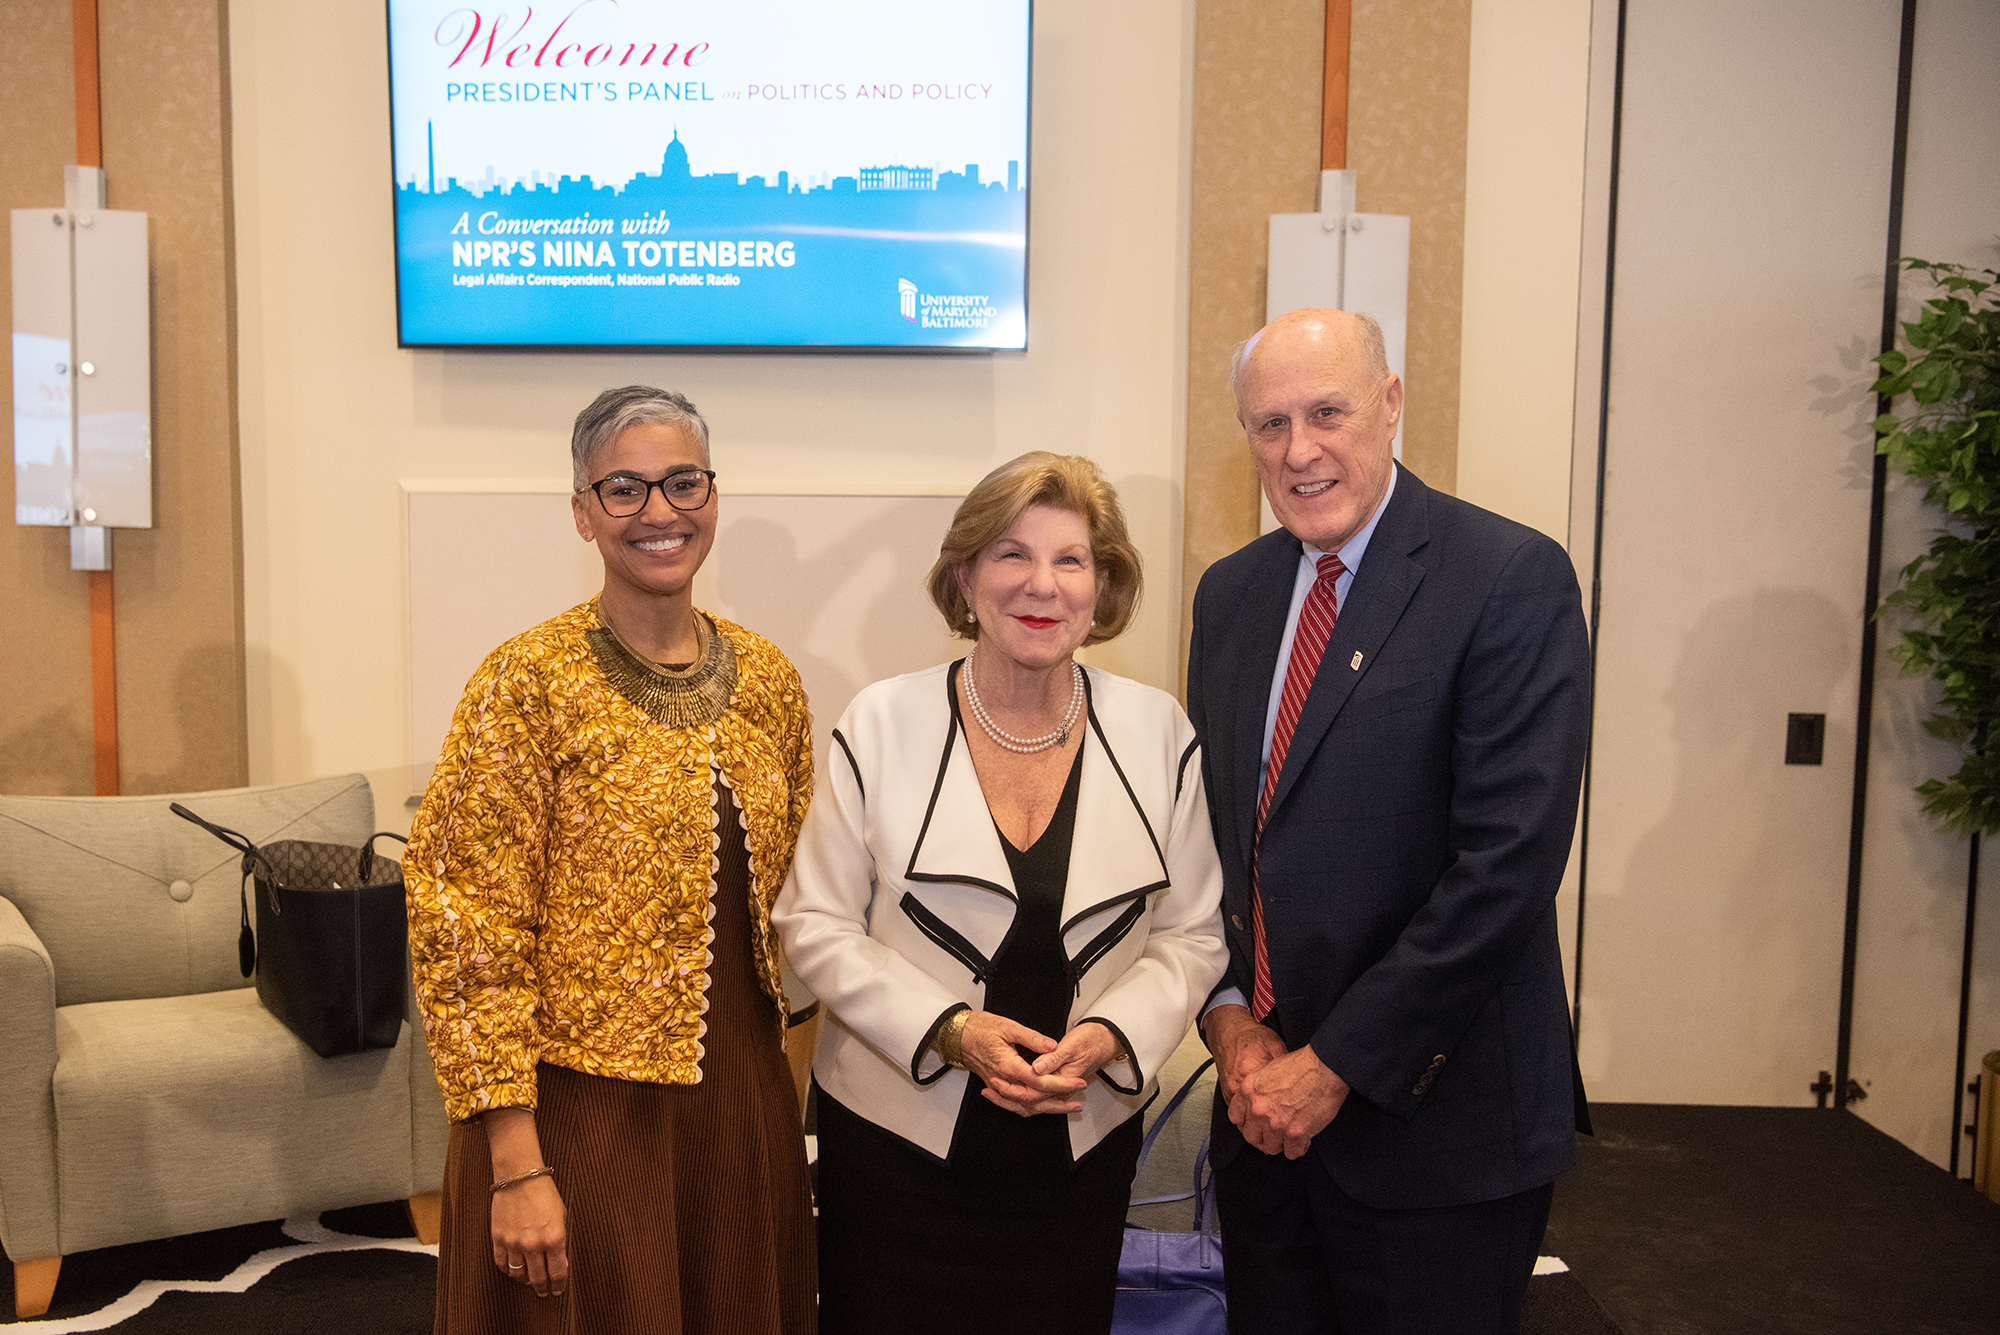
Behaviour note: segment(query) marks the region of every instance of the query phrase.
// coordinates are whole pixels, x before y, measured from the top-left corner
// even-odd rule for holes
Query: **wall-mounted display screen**
[[[402,346],[650,346],[891,349],[1018,349],[1025,346],[1030,0],[563,0],[547,7],[440,0],[388,0],[399,334]]]

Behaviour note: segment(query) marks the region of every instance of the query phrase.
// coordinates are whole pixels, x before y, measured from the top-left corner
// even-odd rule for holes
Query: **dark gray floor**
[[[1581,1141],[1579,1166],[1558,1187],[1545,1251],[1559,1256],[1625,1335],[1879,1335],[1992,1335],[2000,1330],[2000,1208],[1850,1113],[1798,1109],[1593,1104],[1598,1136]]]
[[[1524,1335],[1877,1335],[1993,1335],[2000,1330],[2000,1209],[1852,1115],[1809,1110],[1596,1104],[1597,1138],[1581,1141],[1579,1168],[1559,1185],[1544,1253],[1565,1260],[1571,1271],[1534,1280],[1523,1320]],[[377,1335],[429,1329],[431,1260],[402,1254],[354,1253],[292,1262],[243,1295],[172,1295],[123,1329],[169,1332],[299,1332],[364,1328]],[[66,1261],[52,1316],[77,1316],[100,1308],[146,1278],[219,1278],[254,1251],[289,1243],[273,1223],[74,1256]],[[322,1222],[341,1232],[401,1237],[409,1227],[399,1202],[329,1214]],[[1173,1191],[1188,1177],[1194,1144],[1160,1155],[1157,1190]],[[0,1266],[0,1325],[11,1324],[11,1268]],[[1155,1227],[1186,1229],[1188,1206],[1162,1206]]]

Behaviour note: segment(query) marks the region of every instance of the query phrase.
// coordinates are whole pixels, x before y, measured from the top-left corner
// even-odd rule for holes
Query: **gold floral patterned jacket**
[[[752,871],[751,916],[757,971],[784,1028],[785,1002],[769,908],[786,878],[812,789],[808,704],[795,668],[771,643],[719,618],[710,618],[736,648],[738,678],[726,712],[706,728],[668,728],[639,710],[607,681],[585,633],[599,626],[594,599],[519,635],[491,653],[469,681],[417,816],[404,862],[417,997],[448,1114],[458,1121],[495,1106],[535,1106],[537,1062],[623,1079],[686,1084],[700,1081],[717,842],[713,785],[717,775],[732,788],[743,814]]]

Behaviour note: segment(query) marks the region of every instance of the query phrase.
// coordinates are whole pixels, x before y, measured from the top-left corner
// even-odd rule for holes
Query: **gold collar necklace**
[[[585,632],[601,670],[620,695],[656,721],[668,727],[704,727],[718,720],[729,706],[737,679],[737,656],[730,638],[698,612],[693,614],[698,647],[695,662],[682,669],[668,668],[634,652],[620,637],[603,614],[601,604],[596,608],[599,626]]]

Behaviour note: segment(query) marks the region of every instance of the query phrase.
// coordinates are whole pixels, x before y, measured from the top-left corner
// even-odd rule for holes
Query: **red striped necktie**
[[[1317,559],[1317,577],[1304,602],[1297,623],[1273,732],[1265,782],[1257,811],[1256,836],[1260,846],[1263,827],[1283,769],[1286,753],[1337,618],[1336,581],[1347,570],[1337,554],[1324,554]],[[1251,897],[1253,952],[1252,1015],[1261,1022],[1274,1006],[1256,855],[1253,851]]]

